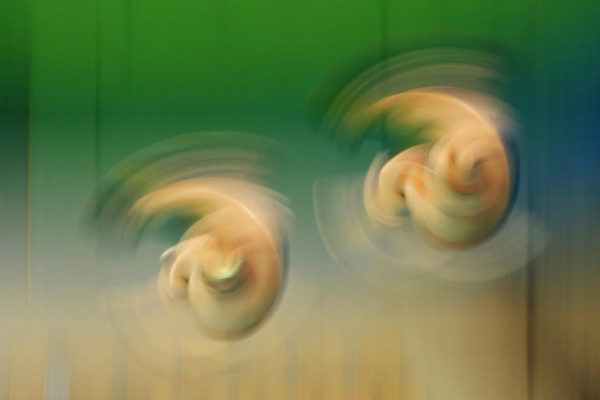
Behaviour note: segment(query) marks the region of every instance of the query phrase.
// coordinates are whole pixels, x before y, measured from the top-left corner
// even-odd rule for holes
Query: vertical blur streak
[[[525,305],[526,315],[525,319],[526,329],[525,335],[526,345],[527,395],[529,399],[535,399],[534,394],[534,382],[535,354],[534,350],[535,330],[535,269],[534,267],[536,260],[528,257],[529,262],[526,265],[525,277],[526,285],[526,294]],[[534,54],[537,46],[537,3],[532,1],[527,4],[526,10],[528,23],[527,32],[528,36],[532,38],[526,50],[529,54]],[[527,208],[531,211],[533,207],[535,196],[532,190],[532,185],[525,184],[527,191]],[[524,131],[535,132],[535,125],[534,118],[524,118],[522,122]],[[528,95],[525,102],[534,105],[536,101],[536,92],[533,90],[527,90]],[[524,160],[525,168],[531,172],[531,157]],[[525,148],[529,149],[531,134],[525,137]],[[531,254],[531,241],[528,247],[528,255]],[[530,173],[524,179],[531,179]]]
[[[531,282],[535,290],[531,295],[534,312],[532,339],[532,399],[600,399],[600,316],[599,312],[600,258],[598,239],[600,232],[600,187],[597,180],[600,175],[600,160],[597,155],[600,142],[598,134],[600,127],[600,94],[599,54],[600,36],[589,29],[592,22],[600,19],[600,4],[591,2],[573,4],[557,3],[549,7],[536,3],[534,42],[531,47],[533,60],[531,122],[535,127],[530,138],[530,149],[535,151],[531,159],[532,205],[548,225],[553,235],[548,248],[532,265]],[[552,66],[549,60],[559,50],[560,54]]]
[[[28,167],[28,150],[30,75],[30,21],[31,5],[29,1],[5,0],[0,3],[0,228],[0,268],[4,277],[0,281],[0,292],[18,296],[19,300],[26,300],[24,294],[29,291],[29,266],[27,253],[28,233],[28,189],[27,185]],[[0,302],[0,312],[4,311],[5,302]]]
[[[8,341],[10,348],[8,358],[10,368],[8,380],[8,400],[39,400],[47,398],[48,378],[48,357],[50,350],[49,345],[48,328],[37,321],[32,323],[20,324],[17,330],[12,331]]]
[[[173,367],[173,382],[166,383],[126,359],[98,314],[67,313],[47,305],[60,297],[70,305],[84,303],[97,288],[94,259],[82,249],[75,226],[99,170],[104,171],[130,152],[173,133],[206,128],[260,130],[269,125],[288,128],[283,140],[299,149],[291,155],[303,170],[290,177],[298,188],[290,198],[305,216],[313,216],[302,193],[317,171],[357,166],[330,154],[331,148],[303,128],[296,105],[303,104],[307,90],[335,65],[367,46],[380,45],[385,54],[388,40],[433,32],[478,35],[517,47],[529,69],[523,80],[519,109],[528,146],[529,206],[549,229],[551,238],[543,254],[528,265],[527,307],[529,400],[600,399],[600,261],[599,188],[600,70],[599,1],[530,0],[427,2],[348,0],[298,2],[229,0],[187,1],[175,4],[163,1],[99,0],[89,3],[70,0],[0,0],[0,312],[0,399],[41,399],[68,393],[72,399],[176,398],[245,399],[243,390],[266,399],[288,398],[317,386],[323,398],[359,398],[351,393],[358,386],[366,398],[373,398],[374,380],[396,400],[395,392],[407,393],[403,399],[448,399],[456,387],[469,391],[471,382],[485,382],[479,389],[486,400],[499,393],[488,389],[511,372],[495,363],[495,355],[519,358],[511,369],[520,372],[525,349],[520,340],[522,310],[512,289],[480,296],[465,294],[451,304],[431,301],[431,305],[411,308],[414,324],[404,324],[404,332],[379,333],[400,316],[387,309],[375,318],[357,295],[357,288],[331,272],[331,262],[321,260],[324,276],[335,282],[321,289],[328,294],[333,285],[349,295],[334,306],[325,304],[319,311],[318,329],[305,329],[303,342],[273,337],[287,346],[271,356],[285,368],[269,365],[262,371],[232,370],[228,379],[213,386],[183,386],[177,381],[179,365]],[[43,311],[39,321],[25,325],[21,311],[27,297]],[[394,375],[424,385],[411,391],[386,384]],[[318,235],[306,217],[298,221],[301,240]],[[48,371],[54,365],[64,366],[68,366],[68,389],[63,375]],[[296,248],[310,249],[318,259],[322,252],[315,240]],[[231,108],[244,109],[256,125],[233,113]],[[68,342],[53,347],[63,328]],[[389,352],[387,339],[403,346]],[[51,336],[46,319],[56,317]],[[280,110],[293,113],[288,121]],[[368,368],[375,363],[383,374]],[[367,371],[366,382],[357,371]],[[29,120],[33,122],[28,140]]]

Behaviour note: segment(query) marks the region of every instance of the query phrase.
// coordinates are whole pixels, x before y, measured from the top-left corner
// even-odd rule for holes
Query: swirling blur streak
[[[109,243],[118,246],[135,247],[143,233],[158,222],[167,223],[173,220],[183,222],[184,229],[176,244],[167,250],[161,258],[162,268],[159,275],[158,288],[164,302],[170,307],[190,309],[205,335],[217,339],[237,339],[245,336],[257,327],[271,311],[282,287],[287,260],[285,221],[289,213],[283,205],[284,199],[260,183],[266,176],[265,164],[273,145],[262,139],[241,133],[217,132],[187,135],[167,141],[136,154],[117,166],[100,185],[90,216],[95,226]]]
[[[477,50],[445,47],[417,50],[391,57],[360,73],[335,94],[327,105],[320,121],[322,128],[349,143],[357,145],[370,138],[382,138],[388,150],[376,157],[361,185],[354,180],[318,181],[315,186],[315,207],[319,227],[330,253],[343,264],[360,273],[363,279],[379,286],[393,286],[391,276],[404,280],[403,291],[408,290],[406,283],[411,281],[411,290],[428,280],[422,277],[430,274],[454,281],[481,281],[499,278],[523,266],[543,242],[541,230],[523,210],[518,188],[520,183],[515,131],[509,107],[494,95],[507,80],[500,67],[501,57]],[[531,231],[537,234],[537,245],[529,246]],[[355,222],[351,226],[341,230],[344,219]]]

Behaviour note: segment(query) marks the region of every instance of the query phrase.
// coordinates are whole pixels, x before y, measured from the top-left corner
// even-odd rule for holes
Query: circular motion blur
[[[271,311],[282,288],[286,263],[286,236],[283,222],[287,213],[280,196],[262,184],[267,172],[264,168],[271,144],[259,138],[240,133],[217,132],[187,135],[158,144],[134,155],[116,167],[101,183],[94,203],[93,220],[102,237],[114,246],[136,247],[144,232],[155,228],[161,233],[175,233],[176,243],[160,256],[161,269],[158,275],[158,292],[166,306],[176,309],[189,309],[204,333],[210,338],[231,340],[243,337],[259,325]]]
[[[502,97],[506,93],[509,80],[503,57],[488,50],[453,46],[431,46],[403,52],[372,64],[340,84],[325,83],[319,106],[319,127],[338,141],[359,148],[368,140],[379,140],[385,148],[374,158],[365,176],[321,178],[316,181],[314,196],[316,218],[323,239],[333,258],[373,286],[397,293],[422,292],[437,278],[447,281],[486,281],[503,276],[521,267],[536,250],[527,236],[533,231],[541,232],[523,209],[523,196],[519,193],[520,176],[516,129],[510,108]]]

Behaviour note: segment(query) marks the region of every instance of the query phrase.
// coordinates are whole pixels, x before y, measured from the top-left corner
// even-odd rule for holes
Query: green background
[[[338,277],[319,238],[312,210],[312,185],[317,176],[364,171],[378,148],[364,148],[358,154],[342,151],[316,130],[306,118],[308,100],[313,90],[336,70],[367,51],[388,49],[393,41],[461,35],[491,41],[509,48],[518,60],[514,102],[520,124],[530,211],[540,218],[552,236],[545,252],[527,267],[523,278],[527,283],[521,294],[529,305],[524,335],[528,338],[529,373],[545,350],[535,339],[559,310],[573,311],[574,316],[586,315],[584,324],[565,322],[561,332],[567,355],[574,346],[590,346],[592,357],[598,357],[598,346],[589,344],[598,334],[598,318],[587,309],[598,302],[598,228],[600,91],[600,4],[596,1],[536,0],[425,1],[320,0],[294,1],[200,0],[0,0],[1,181],[1,291],[50,314],[110,283],[99,250],[81,231],[80,224],[84,206],[103,174],[132,152],[166,138],[194,131],[239,130],[275,138],[282,144],[285,163],[277,188],[288,197],[295,215],[291,247],[292,265],[315,279],[341,286],[350,284]],[[141,266],[130,278],[153,275],[155,267]],[[581,380],[591,379],[592,370],[583,371]],[[72,294],[73,287],[80,287],[81,295]],[[6,300],[1,307],[8,309],[13,306]]]

